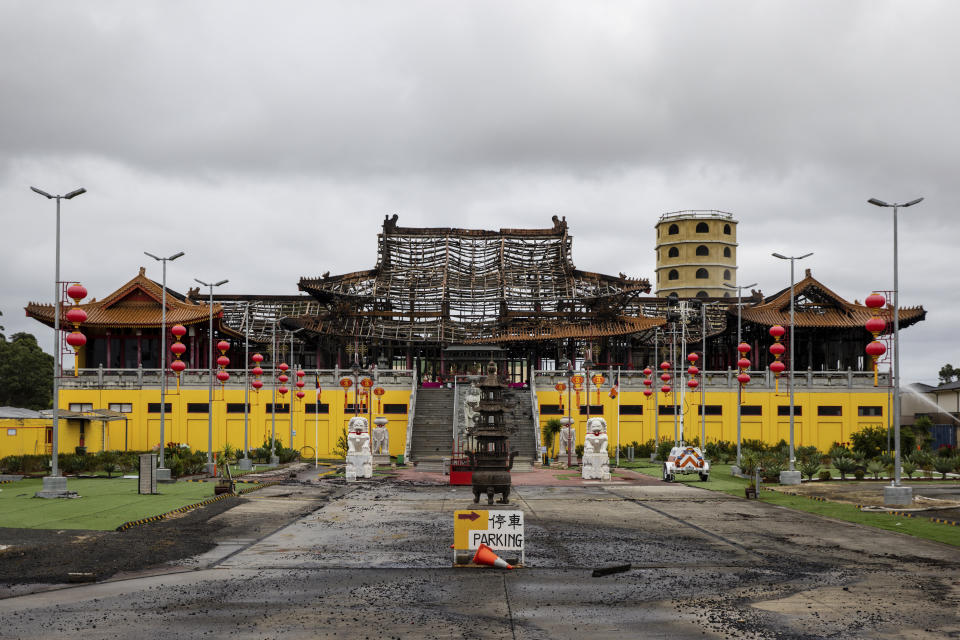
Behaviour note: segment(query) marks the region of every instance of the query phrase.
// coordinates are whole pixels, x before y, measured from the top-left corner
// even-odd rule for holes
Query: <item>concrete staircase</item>
[[[537,458],[535,437],[530,394],[528,390],[511,390],[507,395],[508,400],[514,403],[513,407],[504,418],[518,426],[518,432],[511,437],[511,449],[518,451],[512,471],[517,472],[532,471],[533,463]]]
[[[410,457],[416,464],[416,470],[420,471],[443,472],[443,458],[450,458],[452,450],[452,441],[454,397],[454,390],[445,388],[429,389],[422,388],[417,390],[416,407],[413,426]]]

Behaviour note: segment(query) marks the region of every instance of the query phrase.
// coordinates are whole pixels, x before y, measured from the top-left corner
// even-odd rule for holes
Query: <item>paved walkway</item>
[[[582,480],[579,468],[564,469],[535,467],[531,472],[515,472],[511,474],[512,486],[564,486],[635,485],[646,486],[663,484],[659,479],[630,470],[610,468],[614,475],[608,483],[597,480]],[[411,467],[403,467],[397,469],[395,478],[399,480],[427,485],[449,485],[449,477],[441,473],[425,472],[417,471]]]

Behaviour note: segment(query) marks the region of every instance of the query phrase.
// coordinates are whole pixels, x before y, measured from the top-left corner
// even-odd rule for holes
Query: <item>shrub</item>
[[[955,460],[951,457],[942,457],[938,456],[935,460],[933,464],[936,471],[942,473],[942,479],[946,479],[947,473],[951,472],[955,465]]]
[[[802,474],[808,478],[808,480],[812,480],[813,476],[821,471],[821,460],[818,453],[816,457],[810,457],[805,460],[802,460],[800,464],[800,470]],[[829,472],[825,472],[825,473],[829,476]]]
[[[822,456],[815,446],[804,446],[802,447],[795,448],[795,456],[798,461],[802,462],[812,460],[816,460],[819,465],[823,457]]]
[[[886,449],[887,431],[885,427],[871,425],[865,427],[851,435],[851,440],[854,451],[862,452],[868,458],[873,458],[879,455]]]
[[[912,479],[912,475],[917,471],[917,465],[909,459],[901,460],[901,471],[905,474]]]
[[[18,473],[22,468],[22,456],[11,455],[0,459],[0,472],[5,473]]]
[[[120,456],[117,451],[103,451],[98,456],[98,464],[99,468],[106,472],[109,478],[111,478],[113,473],[119,469]]]
[[[652,439],[650,439],[635,449],[635,454],[637,457],[646,458],[648,459],[650,455],[656,452],[656,442]]]
[[[543,445],[547,447],[548,454],[551,458],[555,456],[554,445],[562,428],[562,424],[560,420],[555,417],[544,422],[541,428]]]
[[[866,469],[869,473],[873,474],[874,479],[879,479],[879,474],[885,471],[887,465],[879,458],[869,461]]]
[[[760,462],[760,453],[753,450],[741,450],[741,470],[744,475],[753,476]]]
[[[348,450],[347,431],[346,425],[344,426],[338,435],[337,443],[332,452],[337,457],[341,457],[345,459]],[[265,442],[266,446],[265,448],[269,451],[269,444]],[[278,439],[276,443],[280,443]]]
[[[671,440],[661,440],[656,449],[658,461],[666,461],[675,443]]]
[[[846,480],[846,474],[855,472],[857,466],[856,462],[852,457],[846,456],[841,456],[836,458],[832,461],[833,465],[839,472],[842,480]]]
[[[575,448],[575,452],[576,456],[581,457],[583,456],[584,449],[584,445],[576,445]]]
[[[229,443],[225,443],[223,447],[222,451],[220,455],[220,459],[227,461],[229,463],[235,460],[237,455],[237,450]]]
[[[759,452],[766,451],[768,447],[763,441],[755,439],[742,439],[741,442],[741,455],[744,450],[748,449]]]
[[[951,458],[953,455],[953,448],[950,444],[946,444],[940,446],[937,450],[936,454],[940,457]]]
[[[294,461],[299,458],[299,451],[289,448],[281,448],[277,455],[280,463],[286,463]]]
[[[857,467],[854,471],[854,475],[855,479],[859,480],[863,480],[865,477],[865,473],[863,468]]]
[[[836,444],[830,449],[828,454],[832,461],[835,459],[843,457],[848,457],[850,454],[849,450],[842,446],[837,444]]]
[[[828,481],[832,479],[832,474],[827,470],[821,470],[818,474],[818,479],[821,481]]]
[[[929,452],[921,450],[917,450],[909,456],[910,461],[917,465],[918,468],[928,472],[933,469],[934,456]]]

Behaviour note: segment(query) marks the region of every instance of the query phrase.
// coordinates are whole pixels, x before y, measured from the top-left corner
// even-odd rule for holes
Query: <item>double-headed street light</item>
[[[875,198],[868,199],[868,203],[881,207],[893,208],[893,313],[894,323],[893,346],[894,352],[893,359],[894,369],[893,412],[895,449],[894,470],[894,479],[891,486],[884,488],[884,499],[886,505],[904,505],[912,503],[912,488],[901,485],[900,412],[899,338],[898,265],[898,209],[912,206],[920,202],[925,198],[921,197],[903,204],[896,203],[890,204]]]
[[[212,475],[215,468],[215,464],[213,460],[212,447],[213,388],[214,370],[213,351],[214,347],[213,340],[213,288],[228,283],[228,278],[215,283],[207,283],[195,278],[195,281],[205,287],[209,287],[209,321],[208,338],[209,346],[208,365],[210,369],[209,376],[208,417],[208,446],[206,470],[208,474]]]
[[[742,342],[741,331],[742,301],[742,289],[754,287],[758,283],[754,283],[747,285],[731,285],[724,282],[724,286],[737,291],[737,346]],[[743,385],[738,383],[737,436],[736,465],[736,473],[740,473],[741,465],[741,419],[742,389]]]
[[[61,297],[60,280],[60,206],[61,200],[69,200],[86,192],[85,188],[79,188],[64,195],[53,195],[35,187],[31,186],[32,191],[48,199],[56,199],[55,265],[55,293],[54,300],[55,304],[54,323],[55,334],[54,349],[55,363],[53,381],[52,443],[51,470],[51,475],[43,478],[43,489],[35,495],[42,497],[67,497],[71,494],[66,490],[66,479],[60,476],[58,465],[59,380],[61,367],[60,336]]]
[[[789,417],[789,432],[790,436],[789,449],[789,470],[780,472],[780,484],[801,484],[801,474],[795,470],[794,418],[794,367],[795,363],[794,348],[795,319],[794,314],[795,301],[794,296],[794,269],[795,261],[804,259],[814,254],[811,252],[800,256],[787,256],[777,253],[771,254],[777,258],[790,261],[790,345],[789,349],[790,357],[790,365],[789,388],[790,394]]]
[[[160,257],[145,251],[144,254],[162,263],[162,317],[160,363],[161,385],[161,404],[159,467],[157,471],[157,481],[167,481],[171,479],[169,470],[164,467],[165,437],[165,421],[166,405],[165,401],[167,376],[165,366],[166,338],[166,273],[167,263],[185,255],[182,251],[168,257]]]

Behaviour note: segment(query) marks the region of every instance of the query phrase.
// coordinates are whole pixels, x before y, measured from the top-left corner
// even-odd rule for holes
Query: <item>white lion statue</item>
[[[587,423],[584,447],[584,453],[589,454],[593,453],[598,454],[604,454],[608,453],[607,447],[608,441],[606,420],[598,417],[596,418],[591,418]]]
[[[559,434],[559,455],[567,455],[575,450],[576,432],[575,428],[569,425],[561,427]]]
[[[389,430],[382,424],[377,423],[377,426],[372,430],[371,439],[371,447],[374,454],[379,455],[384,455],[389,454]],[[381,421],[381,418],[376,419]]]
[[[363,417],[356,416],[351,418],[348,424],[348,453],[370,453],[370,436],[368,432],[368,421]]]

